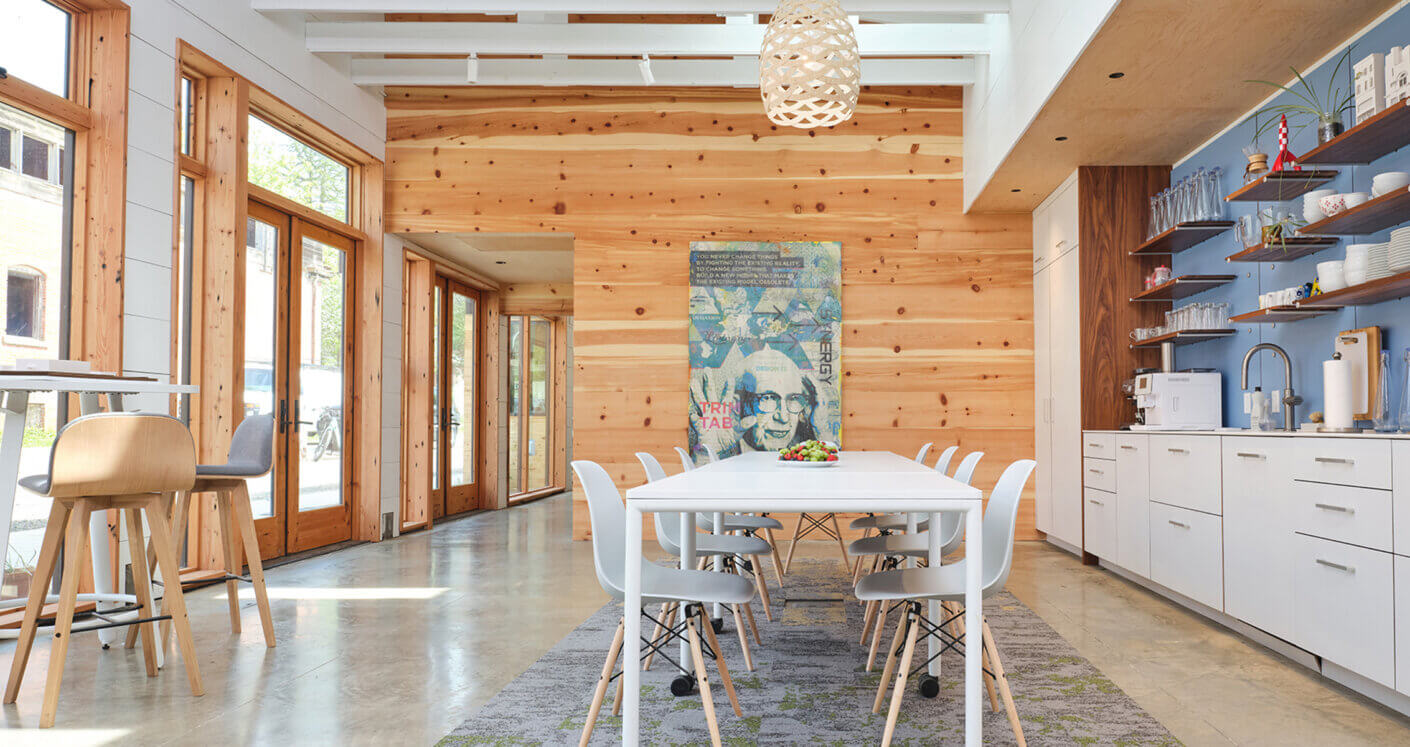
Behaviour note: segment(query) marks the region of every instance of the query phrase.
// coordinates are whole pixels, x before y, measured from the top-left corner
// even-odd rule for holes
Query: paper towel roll
[[[1353,377],[1354,372],[1352,363],[1348,360],[1334,359],[1323,362],[1324,387],[1324,427],[1331,429],[1348,429],[1353,427],[1354,388]]]

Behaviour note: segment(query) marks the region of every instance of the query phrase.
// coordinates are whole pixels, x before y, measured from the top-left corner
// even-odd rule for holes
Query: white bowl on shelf
[[[1331,189],[1317,189],[1303,195],[1303,219],[1309,223],[1318,221],[1328,217],[1321,209],[1319,205],[1321,198],[1336,194],[1335,190]]]
[[[1385,172],[1375,176],[1372,181],[1372,195],[1377,197],[1399,189],[1403,189],[1410,185],[1410,172]]]
[[[1344,289],[1347,285],[1343,261],[1338,260],[1319,263],[1317,265],[1318,286],[1323,293]]]

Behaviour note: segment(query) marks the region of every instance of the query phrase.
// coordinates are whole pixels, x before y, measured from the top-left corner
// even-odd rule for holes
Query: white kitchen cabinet
[[[1116,463],[1111,460],[1084,458],[1083,463],[1084,472],[1083,477],[1085,486],[1112,493],[1116,491]]]
[[[1144,577],[1150,577],[1150,535],[1148,489],[1149,480],[1148,449],[1148,437],[1140,434],[1121,434],[1116,437],[1116,565]]]
[[[1221,513],[1221,467],[1220,438],[1212,435],[1172,434],[1150,436],[1150,500],[1217,515]]]
[[[1084,550],[1104,560],[1114,560],[1118,552],[1117,525],[1117,505],[1115,499],[1115,494],[1089,487],[1084,490]]]
[[[1115,433],[1101,432],[1086,432],[1084,436],[1083,454],[1085,458],[1112,460],[1116,458],[1116,449],[1117,437]]]
[[[1286,640],[1293,636],[1293,583],[1292,562],[1294,546],[1293,514],[1288,505],[1294,485],[1289,473],[1292,456],[1287,439],[1271,437],[1226,437],[1222,439],[1223,542],[1225,611],[1230,615]]]
[[[1392,550],[1393,529],[1391,491],[1378,489],[1310,482],[1299,480],[1294,482],[1292,513],[1296,532],[1387,552]]]
[[[1035,406],[1034,412],[1036,461],[1035,478],[1035,525],[1040,532],[1051,533],[1053,510],[1052,496],[1053,492],[1051,467],[1052,463],[1052,382],[1049,307],[1050,287],[1049,272],[1041,272],[1034,275],[1034,308]],[[1035,212],[1035,237],[1037,217]]]
[[[1077,176],[1076,171],[1033,212],[1034,272],[1041,270],[1078,245],[1079,214]]]
[[[1296,438],[1294,474],[1295,479],[1389,490],[1392,486],[1392,441],[1382,439],[1315,438]]]
[[[1060,257],[1038,275],[1049,283],[1049,334],[1051,378],[1049,396],[1051,452],[1049,473],[1052,513],[1049,534],[1070,545],[1081,548],[1083,534],[1082,503],[1083,469],[1081,415],[1081,369],[1076,351],[1080,350],[1079,267],[1078,260],[1080,249],[1074,249]]]
[[[1153,502],[1150,506],[1150,552],[1151,580],[1191,599],[1216,610],[1223,610],[1223,590],[1221,520],[1220,516]]]
[[[1392,554],[1300,534],[1296,538],[1294,561],[1295,604],[1294,609],[1294,643],[1364,677],[1388,687],[1395,687],[1396,656],[1394,563]]]
[[[1410,603],[1410,558],[1393,555],[1394,567],[1395,599],[1396,687],[1400,692],[1410,695],[1410,643]]]
[[[1394,516],[1400,519],[1394,523],[1393,552],[1410,557],[1410,441],[1396,441],[1393,445],[1393,477],[1394,481],[1392,499]],[[1406,635],[1404,647],[1410,651],[1410,635]],[[1410,689],[1410,682],[1406,682],[1406,687]]]

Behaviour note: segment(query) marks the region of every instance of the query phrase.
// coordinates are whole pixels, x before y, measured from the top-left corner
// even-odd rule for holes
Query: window
[[[28,176],[47,181],[49,180],[49,143],[24,135],[23,139],[21,172]]]
[[[195,110],[194,97],[195,81],[189,76],[183,76],[181,80],[180,95],[180,154],[194,156],[194,147],[193,136],[195,129]]]
[[[250,183],[273,192],[340,221],[347,222],[349,209],[349,190],[351,171],[348,166],[296,139],[252,114],[249,119],[248,142],[248,176]]]
[[[4,51],[0,64],[6,68],[8,74],[20,78],[60,97],[68,97],[71,21],[69,13],[44,0],[6,0],[0,13],[0,51]]]
[[[11,141],[12,133],[10,129],[0,127],[0,168],[7,169],[12,169],[11,150]]]
[[[38,339],[43,339],[44,279],[42,274],[29,268],[15,267],[8,270],[6,289],[7,320],[6,335]]]

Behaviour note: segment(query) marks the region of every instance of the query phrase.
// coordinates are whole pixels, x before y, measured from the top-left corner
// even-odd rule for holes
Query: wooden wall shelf
[[[1368,164],[1400,148],[1410,144],[1410,100],[1403,100],[1392,105],[1388,109],[1353,127],[1341,135],[1301,156],[1297,161],[1302,164]]]
[[[1188,275],[1175,278],[1131,297],[1131,302],[1169,302],[1187,297],[1223,285],[1236,279],[1237,275]]]
[[[1146,241],[1129,254],[1134,255],[1165,255],[1177,253],[1198,244],[1227,230],[1235,224],[1231,221],[1195,221],[1181,223]]]
[[[1133,343],[1129,346],[1134,349],[1141,348],[1157,348],[1166,342],[1170,342],[1178,346],[1196,343],[1231,336],[1238,332],[1234,329],[1212,329],[1210,330],[1185,330],[1171,333]]]
[[[1290,261],[1317,253],[1338,243],[1340,239],[1330,236],[1298,236],[1256,246],[1226,257],[1226,262],[1265,262]]]
[[[1381,279],[1371,281],[1339,290],[1323,293],[1298,303],[1298,307],[1322,306],[1339,304],[1345,306],[1371,305],[1410,296],[1410,270]]]
[[[1302,171],[1274,171],[1248,184],[1225,197],[1225,201],[1260,202],[1272,202],[1289,200],[1312,191],[1336,178],[1339,172],[1327,170],[1306,170]]]
[[[1319,306],[1302,307],[1296,306],[1275,306],[1230,317],[1230,323],[1243,323],[1266,324],[1299,321],[1305,319],[1317,317],[1336,312],[1344,307],[1338,306]]]
[[[1357,235],[1374,233],[1410,220],[1410,187],[1398,189],[1332,216],[1303,227],[1298,232],[1303,235]]]

